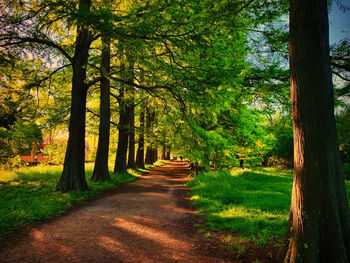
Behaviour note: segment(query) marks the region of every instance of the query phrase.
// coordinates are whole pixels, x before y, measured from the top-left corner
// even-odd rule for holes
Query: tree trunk
[[[122,173],[127,171],[127,155],[129,132],[129,126],[130,122],[131,110],[133,110],[132,101],[128,95],[129,95],[127,91],[132,89],[134,87],[128,87],[128,85],[121,83],[119,106],[120,117],[118,131],[119,129],[118,145],[114,169],[114,172]],[[124,79],[130,82],[134,81],[133,69],[134,63],[126,53],[124,59],[125,59],[122,63],[121,68],[124,69],[122,73]]]
[[[158,158],[158,150],[155,148],[153,148],[153,156],[152,160],[153,158],[153,163],[157,162]]]
[[[146,132],[147,138],[149,145],[146,149],[145,163],[148,164],[153,164],[153,151],[151,137],[152,126],[153,114],[151,109],[150,106],[147,106],[146,109]]]
[[[134,169],[136,168],[135,159],[135,113],[134,106],[135,108],[134,97],[134,90],[135,89],[131,88],[131,96],[129,105],[130,109],[129,124],[129,148],[128,163],[127,167],[130,168]]]
[[[98,144],[96,157],[94,169],[91,181],[102,181],[109,180],[110,176],[108,166],[109,141],[110,135],[110,82],[109,78],[110,66],[110,41],[109,37],[102,37],[102,44],[101,67],[100,96],[100,112],[99,135]]]
[[[166,154],[166,160],[170,160],[170,152],[169,150]]]
[[[152,147],[148,146],[147,146],[146,150],[145,163],[148,164],[153,164],[153,151]]]
[[[294,177],[289,224],[287,230],[286,238],[281,251],[285,262],[349,262],[350,254],[350,217],[349,208],[346,196],[344,180],[341,168],[341,161],[337,143],[334,113],[333,92],[329,57],[328,17],[326,0],[291,0],[290,21],[290,56],[291,92],[293,111],[294,151]]]
[[[166,160],[166,147],[167,146],[163,145],[162,150],[162,160]]]
[[[119,134],[118,135],[118,144],[115,163],[114,169],[114,173],[119,172],[117,173],[122,173],[127,171],[127,167],[126,163],[127,159],[127,152],[128,144],[129,130],[128,125],[129,127],[129,118],[130,114],[128,105],[128,101],[125,97],[124,95],[125,89],[124,85],[122,85],[121,84],[122,88],[120,95],[119,111],[120,115],[118,127]]]
[[[141,108],[140,117],[140,124],[139,133],[138,148],[136,158],[136,167],[142,169],[146,168],[144,166],[144,125],[145,119],[144,108]]]
[[[62,175],[56,187],[57,191],[65,192],[74,190],[79,191],[87,190],[88,188],[85,178],[85,130],[86,108],[86,104],[87,88],[85,84],[86,76],[86,68],[88,57],[88,53],[91,42],[87,25],[78,20],[77,37],[75,47],[75,51],[72,63],[73,73],[72,83],[71,102],[69,132],[69,136]],[[90,0],[79,0],[79,10],[83,12],[87,12],[90,10],[91,2]]]

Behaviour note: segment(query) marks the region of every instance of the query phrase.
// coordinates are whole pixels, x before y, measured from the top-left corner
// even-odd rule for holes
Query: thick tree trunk
[[[128,146],[129,128],[129,123],[130,111],[129,113],[130,107],[129,108],[127,104],[128,104],[128,100],[125,98],[124,94],[124,90],[121,91],[119,110],[120,116],[119,121],[118,132],[119,130],[118,139],[118,144],[115,163],[114,169],[114,173],[119,172],[117,173],[122,173],[127,171],[127,150]],[[121,88],[124,89],[124,87]]]
[[[94,169],[91,181],[102,181],[109,180],[110,176],[108,166],[109,140],[110,136],[110,82],[109,78],[110,66],[110,39],[107,37],[102,37],[102,44],[101,67],[100,96],[100,114],[99,135],[97,151]]]
[[[139,133],[138,148],[136,158],[136,167],[142,169],[146,168],[144,166],[144,125],[145,119],[144,108],[141,108],[140,117],[140,124]]]
[[[147,146],[146,150],[145,163],[146,164],[153,164],[153,151],[152,147],[148,146]]]
[[[135,89],[131,88],[131,96],[129,107],[130,107],[129,126],[129,148],[128,163],[127,167],[130,168],[134,169],[136,168],[135,157],[135,113],[134,106],[135,108],[134,97],[134,90]]]
[[[75,47],[75,51],[72,63],[73,73],[72,84],[70,117],[69,130],[69,136],[62,175],[56,187],[57,191],[65,192],[74,190],[79,191],[87,190],[88,188],[85,178],[85,130],[86,104],[87,88],[85,84],[86,76],[86,68],[88,57],[88,53],[91,42],[88,29],[85,24],[78,21],[77,36]],[[79,10],[86,12],[90,10],[91,2],[90,0],[79,0]]]
[[[326,0],[291,0],[290,21],[290,54],[291,92],[293,111],[294,149],[294,177],[290,215],[285,242],[282,248],[282,257],[285,262],[349,262],[350,256],[350,217],[336,136],[333,99],[333,91],[329,58],[328,19]]]
[[[170,152],[169,150],[166,154],[166,160],[170,160]]]

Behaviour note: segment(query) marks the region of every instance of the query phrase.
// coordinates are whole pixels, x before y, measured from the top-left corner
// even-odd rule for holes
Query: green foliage
[[[350,163],[350,108],[346,110],[337,114],[336,119],[337,130],[338,140],[339,147],[342,155],[343,162],[348,163]]]
[[[8,157],[13,156],[13,152],[11,148],[10,140],[10,136],[9,132],[6,128],[0,127],[0,164],[3,163],[7,162]]]
[[[46,145],[45,146],[44,154],[50,164],[54,164],[56,165],[63,164],[65,156],[66,147],[66,143],[58,142],[56,143],[50,143]]]
[[[19,155],[27,153],[28,154],[32,150],[33,144],[34,143],[38,142],[42,142],[42,134],[40,128],[35,123],[16,121],[14,126],[11,127],[10,132],[10,137],[13,150],[15,154]]]

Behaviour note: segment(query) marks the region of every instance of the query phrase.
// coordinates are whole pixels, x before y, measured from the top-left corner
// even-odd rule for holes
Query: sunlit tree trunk
[[[99,137],[96,157],[94,169],[91,181],[102,181],[109,180],[110,176],[108,166],[109,141],[110,135],[110,82],[109,78],[110,66],[110,39],[107,37],[102,37],[102,44],[101,67],[100,96],[100,116],[99,133]]]
[[[74,56],[72,60],[73,77],[72,80],[71,105],[69,128],[69,135],[63,170],[61,177],[56,187],[56,190],[64,192],[75,190],[80,191],[87,190],[88,188],[85,178],[85,130],[86,106],[87,86],[85,85],[86,75],[86,69],[88,58],[88,53],[91,43],[91,39],[87,25],[80,21],[78,22]],[[90,11],[91,1],[89,0],[79,0],[79,10],[86,13]]]
[[[286,262],[349,262],[350,254],[350,216],[336,135],[333,98],[333,91],[329,58],[329,46],[327,0],[291,0],[290,15],[290,56],[291,90],[293,113],[294,145],[294,177],[289,224],[287,230],[286,238],[282,248],[282,259]]]

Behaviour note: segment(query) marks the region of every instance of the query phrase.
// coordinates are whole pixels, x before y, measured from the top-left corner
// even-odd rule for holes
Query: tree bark
[[[88,53],[91,42],[89,31],[87,25],[78,20],[77,33],[74,56],[72,60],[73,76],[72,81],[71,104],[69,128],[69,135],[63,170],[61,177],[56,187],[57,191],[65,192],[74,190],[79,191],[87,190],[88,188],[85,178],[85,130],[86,108],[86,104],[87,88],[85,84],[86,76],[86,67],[88,59]],[[90,10],[91,2],[90,0],[79,0],[79,10],[83,12],[87,12]]]
[[[145,163],[146,164],[153,164],[153,151],[152,147],[148,146],[147,146],[146,150]]]
[[[153,116],[153,112],[150,106],[147,106],[146,109],[146,131],[147,139],[149,144],[146,149],[145,163],[148,164],[153,164],[153,143],[151,137],[152,128]]]
[[[290,56],[291,90],[293,113],[294,147],[294,177],[290,215],[285,241],[282,247],[281,254],[285,262],[349,262],[350,250],[350,216],[337,141],[334,113],[333,92],[329,54],[327,0],[291,0],[290,15]]]
[[[109,78],[110,66],[110,38],[105,36],[102,39],[101,71],[100,92],[100,112],[99,135],[98,144],[96,157],[94,169],[91,181],[102,181],[109,180],[110,176],[108,166],[109,141],[110,135],[110,82]]]
[[[166,147],[167,146],[163,145],[162,150],[162,160],[166,160]]]
[[[134,106],[135,108],[134,97],[134,90],[131,86],[131,96],[129,105],[130,109],[129,124],[129,148],[128,163],[127,167],[133,169],[137,168],[136,167],[135,158],[135,111]]]
[[[142,106],[140,114],[140,124],[139,133],[138,148],[136,158],[136,167],[142,169],[146,168],[144,166],[144,128],[145,116],[144,109]]]
[[[119,131],[118,144],[114,169],[114,172],[122,173],[127,171],[127,155],[129,132],[129,126],[130,122],[131,110],[133,111],[132,100],[127,96],[131,94],[126,91],[134,87],[128,87],[128,85],[121,83],[120,97],[119,102],[119,111],[120,115],[118,131]],[[123,75],[123,79],[130,82],[134,81],[133,69],[134,63],[127,54],[123,56],[125,56],[121,66]]]
[[[157,162],[158,158],[158,152],[157,148],[153,148],[152,150],[153,154],[152,155],[152,159],[153,163]]]
[[[129,128],[129,121],[130,113],[129,111],[130,109],[127,104],[129,103],[124,94],[125,94],[125,89],[124,85],[121,85],[120,101],[119,110],[120,115],[118,129],[119,132],[118,137],[118,144],[115,163],[114,169],[114,173],[119,172],[117,173],[122,173],[127,171],[127,150],[128,146]]]
[[[166,160],[170,160],[170,152],[169,150],[166,154]]]

